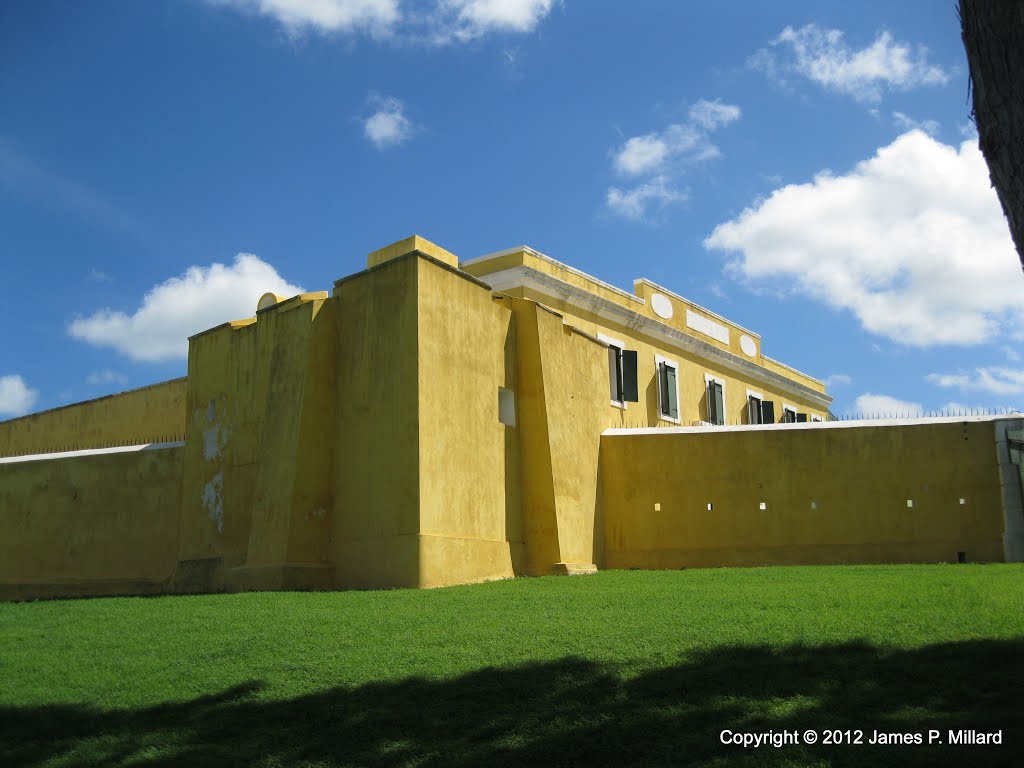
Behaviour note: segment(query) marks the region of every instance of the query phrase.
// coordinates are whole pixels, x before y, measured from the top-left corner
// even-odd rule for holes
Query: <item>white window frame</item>
[[[814,423],[815,422],[819,422],[817,423],[823,422],[823,418],[820,416],[811,414],[809,417],[810,422]]]
[[[705,402],[707,399],[707,394],[708,384],[712,382],[720,384],[722,388],[722,426],[727,425],[727,384],[726,380],[718,376],[704,372],[704,382],[705,380],[704,394]],[[709,419],[711,414],[709,413]]]
[[[798,412],[797,407],[791,404],[783,403],[783,423],[796,423],[796,417]],[[793,418],[791,422],[786,419],[786,414],[787,410],[793,414]]]
[[[680,367],[678,361],[655,354],[655,377],[657,382],[658,400],[658,413],[659,419],[681,425],[682,409],[679,392]],[[662,406],[663,402],[663,395],[660,375],[658,373],[660,363],[664,363],[675,370],[675,391],[678,417],[673,417],[664,413]],[[724,398],[724,387],[723,389],[723,400]]]
[[[620,340],[611,337],[605,334],[599,332],[597,334],[597,338],[602,341],[623,351],[627,349],[625,343]],[[610,404],[615,407],[625,410],[627,409],[627,402],[623,400],[621,401],[610,398]],[[609,375],[611,375],[611,371],[609,368]],[[608,384],[611,384],[610,379]]]

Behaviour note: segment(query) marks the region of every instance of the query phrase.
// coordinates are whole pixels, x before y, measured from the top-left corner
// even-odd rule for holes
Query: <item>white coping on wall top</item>
[[[525,245],[515,247],[473,258],[460,262],[460,267],[522,252],[526,253],[594,283],[631,301],[642,305],[647,304],[642,298],[638,297],[571,266],[550,257]],[[487,276],[478,276],[482,280]]]
[[[922,425],[948,423],[993,422],[1004,420],[1017,421],[1024,419],[1024,413],[1016,413],[972,416],[925,417],[870,419],[839,421],[784,423],[753,425],[712,425],[692,427],[680,427],[610,428],[603,431],[601,435],[655,435],[678,434],[704,434],[718,432],[740,432],[769,430],[865,428],[865,427]]]
[[[67,458],[73,458],[94,455],[133,452],[148,450],[157,450],[185,446],[183,441],[155,443],[137,445],[58,452],[34,454],[5,457],[0,457],[0,464]]]

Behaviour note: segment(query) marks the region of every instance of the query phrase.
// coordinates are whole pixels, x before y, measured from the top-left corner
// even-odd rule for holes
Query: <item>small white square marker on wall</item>
[[[810,503],[810,509],[812,510],[816,510],[817,506],[816,501],[812,500]]]
[[[912,499],[908,499],[907,498],[906,503],[907,508],[913,508],[914,504],[913,500]]]
[[[959,505],[965,505],[966,503],[966,499],[962,497],[960,498],[959,499]]]
[[[764,502],[760,502],[759,505],[759,509],[762,510],[766,510],[768,505]]]
[[[654,506],[654,511],[658,512],[661,511],[661,504],[659,503],[655,503]]]

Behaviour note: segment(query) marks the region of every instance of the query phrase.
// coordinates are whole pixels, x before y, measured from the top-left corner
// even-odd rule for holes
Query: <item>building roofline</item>
[[[634,286],[641,284],[646,284],[660,292],[691,306],[705,314],[731,326],[743,333],[752,336],[758,340],[762,340],[760,334],[746,328],[729,319],[714,312],[699,304],[676,293],[669,289],[646,278],[638,278],[633,281]]]
[[[675,328],[559,278],[524,265],[520,265],[483,276],[492,279],[492,287],[497,291],[503,291],[513,286],[527,288],[563,301],[570,305],[593,313],[603,319],[647,335],[680,350],[701,356],[725,368],[748,376],[765,385],[826,408],[833,402],[830,396],[714,345]]]
[[[594,283],[632,302],[643,305],[647,304],[643,299],[622,289],[551,257],[525,245],[521,245],[511,248],[477,257],[460,262],[460,267],[479,263],[522,252],[563,269],[570,273]]]

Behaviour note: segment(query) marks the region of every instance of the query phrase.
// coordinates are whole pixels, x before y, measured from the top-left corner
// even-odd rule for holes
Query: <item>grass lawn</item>
[[[424,591],[281,593],[97,599],[0,605],[0,764],[7,766],[224,766],[769,765],[1024,765],[1024,565],[939,565],[722,569],[664,572],[605,572],[583,578],[537,578]],[[745,747],[720,742],[724,729],[744,733],[861,730],[864,744]],[[874,731],[928,735],[928,729],[1002,731],[1002,746],[868,745]]]

